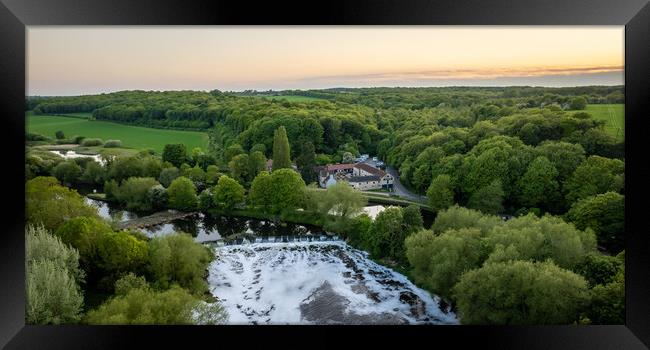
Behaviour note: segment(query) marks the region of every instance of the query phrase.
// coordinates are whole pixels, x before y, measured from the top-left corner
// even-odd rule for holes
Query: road
[[[399,180],[399,173],[396,169],[392,167],[387,165],[385,170],[394,177],[394,193],[400,196],[408,199],[414,201],[423,202],[427,202],[427,197],[422,195],[417,194],[410,191],[403,186]]]

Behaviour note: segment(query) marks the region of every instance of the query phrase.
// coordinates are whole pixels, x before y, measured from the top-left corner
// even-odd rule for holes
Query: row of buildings
[[[319,184],[322,188],[326,188],[340,181],[344,181],[354,188],[360,190],[366,190],[381,189],[392,190],[394,182],[393,176],[383,170],[373,166],[364,162],[356,163],[334,164],[315,168],[318,174],[318,180]]]

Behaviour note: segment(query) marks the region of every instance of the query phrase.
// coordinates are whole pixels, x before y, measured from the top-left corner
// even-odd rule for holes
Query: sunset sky
[[[623,84],[624,48],[624,26],[588,27],[450,27],[428,26],[389,27],[85,27],[31,27],[27,28],[27,95],[75,95],[127,90],[268,90],[382,86],[493,86],[516,85],[548,86],[613,85]]]

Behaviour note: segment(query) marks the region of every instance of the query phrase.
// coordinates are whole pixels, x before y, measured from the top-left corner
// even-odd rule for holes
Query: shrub
[[[482,268],[465,272],[453,289],[457,302],[460,318],[463,324],[535,325],[550,324],[569,324],[578,320],[582,309],[588,302],[589,298],[587,284],[583,277],[567,270],[562,269],[550,262],[536,263],[524,261],[501,263],[487,263]]]
[[[117,148],[122,147],[122,142],[119,140],[107,140],[104,144],[104,148]]]
[[[95,146],[100,146],[104,143],[103,142],[101,139],[97,138],[85,138],[80,145],[88,147]]]

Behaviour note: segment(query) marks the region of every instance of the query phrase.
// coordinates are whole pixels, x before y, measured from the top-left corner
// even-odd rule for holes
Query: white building
[[[349,178],[350,185],[359,190],[380,189],[387,189],[391,190],[393,188],[394,180],[393,176],[382,170],[363,163],[359,163],[354,165],[352,176]]]

